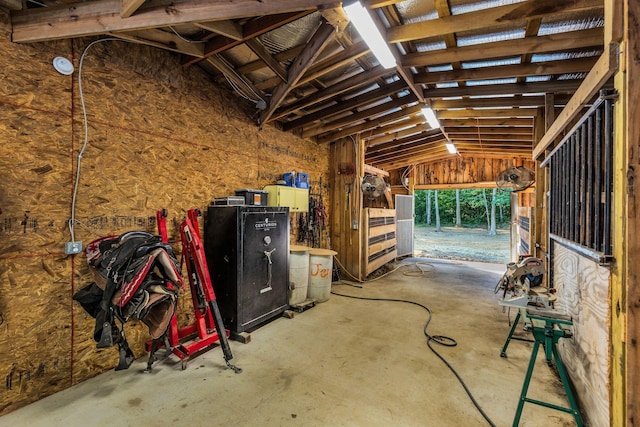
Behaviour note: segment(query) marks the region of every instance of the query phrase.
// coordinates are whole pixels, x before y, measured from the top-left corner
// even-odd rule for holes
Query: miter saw
[[[541,285],[543,280],[544,268],[542,261],[535,257],[523,257],[517,262],[512,262],[507,265],[507,270],[496,286],[494,292],[497,293],[503,289],[503,297],[499,300],[499,304],[503,306],[526,308],[531,306],[548,309],[553,307],[556,297],[553,291]]]

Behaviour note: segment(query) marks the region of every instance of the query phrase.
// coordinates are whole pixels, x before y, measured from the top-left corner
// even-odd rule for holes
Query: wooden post
[[[626,401],[626,411],[625,426],[636,426],[640,424],[640,265],[640,186],[640,111],[637,107],[637,98],[640,91],[640,29],[638,25],[640,18],[640,3],[635,0],[625,0],[624,46],[621,71],[622,76],[616,80],[616,86],[621,93],[622,98],[617,107],[624,115],[615,125],[621,124],[619,134],[623,134],[622,148],[626,147],[627,163],[623,170],[624,176],[619,176],[621,183],[614,188],[626,189],[626,226],[615,230],[627,237],[622,240],[626,246],[619,255],[624,261],[620,268],[623,272],[622,287],[615,286],[612,290],[612,329],[613,353],[612,366],[616,372],[613,373],[614,390],[613,403],[614,421],[619,418],[617,411],[621,403]],[[627,377],[622,385],[626,385],[626,396],[618,395],[619,368],[617,355],[625,356],[626,343],[626,361],[623,374]],[[626,311],[624,306],[626,291]],[[626,338],[624,329],[626,319]]]
[[[537,257],[546,261],[546,265],[549,265],[547,238],[548,235],[546,226],[547,222],[546,201],[548,185],[547,173],[547,169],[540,167],[540,162],[536,160],[535,173],[535,205],[533,211],[534,218],[531,222],[531,244],[530,253]],[[554,109],[553,94],[545,94],[545,109],[543,113],[541,110],[535,119],[534,126],[534,133],[536,142],[540,140],[553,121],[554,113]],[[545,282],[547,285],[548,275],[545,275]]]

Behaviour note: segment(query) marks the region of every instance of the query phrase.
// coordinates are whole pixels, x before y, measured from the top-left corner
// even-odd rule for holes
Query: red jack
[[[228,341],[229,331],[224,328],[209,273],[203,248],[200,237],[197,219],[200,214],[200,210],[192,209],[187,212],[187,216],[180,225],[179,229],[182,245],[182,255],[181,264],[186,261],[188,275],[195,319],[194,323],[178,329],[176,316],[174,316],[167,334],[168,342],[171,352],[180,358],[182,362],[182,370],[186,369],[187,363],[192,356],[208,349],[218,343],[222,348],[226,365],[238,374],[242,370],[229,362],[233,357]],[[164,242],[168,242],[166,223],[167,214],[164,209],[157,211],[158,230]],[[161,343],[157,340],[147,343],[147,350],[153,354]],[[151,370],[154,357],[150,357],[147,369]]]

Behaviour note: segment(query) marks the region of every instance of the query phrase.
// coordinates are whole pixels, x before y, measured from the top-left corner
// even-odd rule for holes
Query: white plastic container
[[[289,305],[299,304],[305,301],[307,298],[309,278],[309,252],[310,248],[306,246],[296,245],[291,245],[290,248],[289,273]]]
[[[327,249],[312,248],[309,252],[309,281],[308,298],[314,299],[318,302],[324,302],[328,300],[330,295],[332,279],[333,257],[337,252]]]

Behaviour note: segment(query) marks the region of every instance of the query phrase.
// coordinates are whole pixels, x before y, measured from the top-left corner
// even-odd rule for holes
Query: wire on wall
[[[79,222],[75,218],[75,212],[78,188],[81,176],[81,164],[83,156],[88,144],[88,122],[82,82],[82,73],[84,60],[90,48],[96,44],[109,41],[117,41],[138,44],[143,44],[139,42],[131,40],[125,40],[117,38],[105,38],[103,39],[95,40],[85,47],[79,61],[78,72],[78,81],[79,93],[83,115],[84,135],[83,144],[79,152],[77,159],[77,164],[75,180],[73,188],[71,212],[71,217],[68,222],[71,236],[71,241],[75,243],[75,225]]]
[[[220,70],[230,86],[237,94],[255,104],[256,108],[263,109],[260,106],[266,107],[266,101],[252,88],[250,84],[246,82],[243,76],[236,72],[235,68],[223,57],[219,54],[216,54],[217,59],[226,65],[228,69],[232,72],[234,78],[242,82],[246,89],[242,88],[236,84],[230,76],[222,70]]]

